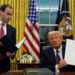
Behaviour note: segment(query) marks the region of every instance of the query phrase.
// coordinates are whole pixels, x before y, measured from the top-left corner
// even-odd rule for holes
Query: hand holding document
[[[19,49],[22,45],[25,40],[25,37],[24,39],[20,41],[20,42],[16,44],[16,47]]]
[[[65,58],[66,62],[70,65],[75,65],[75,40],[73,40],[67,39],[66,46]]]

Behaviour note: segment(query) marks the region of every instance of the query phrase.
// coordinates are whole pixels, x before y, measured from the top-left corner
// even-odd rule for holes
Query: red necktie
[[[60,61],[60,57],[58,53],[60,52],[57,50],[56,51],[56,64],[59,64]]]
[[[0,31],[0,40],[4,35],[4,30],[3,29],[4,23],[2,23]]]
[[[0,30],[0,40],[4,35],[4,30],[3,29],[4,23],[2,23]],[[1,52],[0,54],[0,61],[2,61],[4,57]],[[0,41],[0,43],[1,43],[1,42]]]

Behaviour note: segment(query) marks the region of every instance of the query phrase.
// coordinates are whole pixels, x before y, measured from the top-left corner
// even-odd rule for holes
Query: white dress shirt
[[[61,59],[62,59],[62,45],[58,50],[59,52],[58,53]],[[54,47],[54,51],[56,57],[56,49]]]
[[[59,53],[58,53],[60,57],[60,59],[63,59],[62,52],[62,46],[58,49]],[[59,69],[57,68],[58,64],[56,64],[55,68],[57,73],[58,71],[59,73]],[[56,57],[56,49],[54,47],[54,51]]]

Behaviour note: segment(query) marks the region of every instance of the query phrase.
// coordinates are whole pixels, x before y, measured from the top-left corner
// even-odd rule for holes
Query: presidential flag
[[[71,39],[73,39],[72,30],[72,24],[69,10],[68,1],[66,0],[60,0],[60,7],[59,5],[60,9],[59,7],[60,10],[58,12],[57,22],[56,23],[60,25],[58,27],[59,31],[62,31],[64,35],[63,38],[64,40],[68,38]]]
[[[39,43],[39,31],[38,20],[36,10],[35,4],[35,0],[29,0],[29,7],[28,14],[25,26],[25,29],[24,36],[26,39],[23,44],[23,46],[27,52],[31,54],[35,59],[36,63],[39,63],[40,57]]]

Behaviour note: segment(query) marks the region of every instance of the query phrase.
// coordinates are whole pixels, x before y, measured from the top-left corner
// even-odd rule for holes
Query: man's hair
[[[8,7],[12,9],[13,9],[12,6],[5,4],[1,6],[0,9],[1,10],[4,12],[7,7]]]
[[[59,31],[51,31],[47,34],[49,35],[56,34],[54,33],[59,33]]]
[[[49,32],[48,33],[48,40],[50,36],[50,35],[55,34],[59,34],[62,39],[63,34],[62,36],[60,31],[51,31]]]

